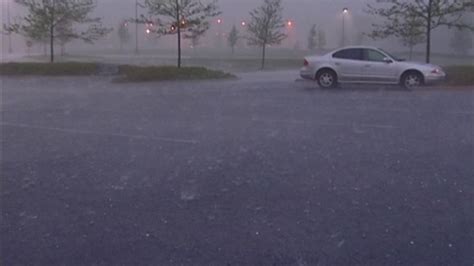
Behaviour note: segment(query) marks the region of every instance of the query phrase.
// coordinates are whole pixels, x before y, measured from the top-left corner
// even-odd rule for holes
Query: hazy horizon
[[[346,38],[348,44],[355,44],[357,35],[370,32],[372,23],[376,22],[375,18],[368,17],[364,12],[368,0],[359,1],[341,0],[321,0],[317,1],[305,0],[284,0],[284,19],[293,21],[292,27],[284,29],[290,37],[282,43],[281,47],[292,49],[298,48],[304,50],[307,45],[307,36],[311,26],[315,24],[326,32],[327,42],[327,48],[334,48],[339,46],[342,35],[342,9],[347,7],[350,11],[346,18]],[[259,6],[262,1],[246,0],[219,0],[219,5],[222,12],[221,18],[223,23],[218,26],[215,18],[211,29],[201,41],[201,47],[212,47],[217,42],[215,37],[218,33],[225,34],[235,25],[239,26],[241,22],[247,20],[249,11]],[[95,15],[102,17],[106,26],[115,28],[120,20],[134,17],[134,11],[135,0],[99,0]],[[144,49],[175,49],[175,36],[167,36],[157,39],[146,36],[144,25],[139,25],[139,42]],[[68,45],[70,47],[69,52],[73,53],[75,50],[116,49],[118,45],[117,35],[115,30],[107,37],[93,45],[84,44],[76,41]],[[433,36],[433,53],[452,53],[450,42],[453,31],[444,27],[434,31]],[[409,49],[402,46],[400,42],[393,38],[377,42],[364,37],[363,44],[379,46],[389,50],[398,51],[405,51]],[[15,34],[12,38],[16,52],[25,50],[24,38]],[[21,8],[16,4],[10,4],[11,22],[21,14]],[[7,23],[6,3],[13,0],[2,0],[2,6],[1,19],[3,23]],[[2,35],[2,49],[3,53],[7,44],[6,36]],[[226,43],[225,36],[221,36],[220,47],[224,48]],[[424,51],[423,45],[416,45],[415,51]],[[135,26],[130,26],[130,32],[133,37]],[[134,44],[131,40],[126,49],[130,49]],[[145,9],[139,12],[145,14]],[[37,46],[34,51],[39,51]],[[243,28],[239,27],[242,33]]]

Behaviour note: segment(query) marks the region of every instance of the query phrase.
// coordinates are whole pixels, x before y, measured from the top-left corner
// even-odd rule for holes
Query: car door
[[[363,49],[364,65],[363,67],[364,71],[364,81],[371,82],[379,82],[390,83],[397,82],[397,71],[396,62],[392,59],[390,62],[385,60],[389,57],[381,52],[377,50],[373,49]]]
[[[358,48],[347,48],[339,51],[333,54],[334,67],[339,76],[339,81],[344,82],[358,82],[363,80],[364,72],[363,50]]]

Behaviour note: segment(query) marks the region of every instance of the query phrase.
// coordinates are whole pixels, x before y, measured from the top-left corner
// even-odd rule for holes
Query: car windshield
[[[23,265],[54,266],[61,265],[140,266],[275,265],[280,266],[435,265],[474,266],[474,67],[473,30],[474,0],[0,0],[0,266]]]

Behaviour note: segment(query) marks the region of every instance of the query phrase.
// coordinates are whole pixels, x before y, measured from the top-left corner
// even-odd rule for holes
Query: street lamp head
[[[287,23],[288,28],[289,27],[292,27],[293,25],[293,23],[290,19]]]
[[[350,11],[349,10],[348,8],[343,8],[343,13],[346,14]]]
[[[222,19],[217,19],[217,23],[220,24],[222,23]]]
[[[242,27],[245,27],[246,26],[246,22],[244,21],[242,21],[241,24]]]

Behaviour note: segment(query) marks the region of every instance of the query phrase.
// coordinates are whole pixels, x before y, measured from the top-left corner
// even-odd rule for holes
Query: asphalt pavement
[[[105,77],[82,78],[2,78],[1,133],[1,201],[2,205],[0,265],[474,265],[474,90],[451,90],[436,88],[407,91],[394,87],[362,86],[323,90],[308,82],[296,82],[289,74],[267,73],[271,79],[250,73],[239,80],[210,82],[114,83]]]

